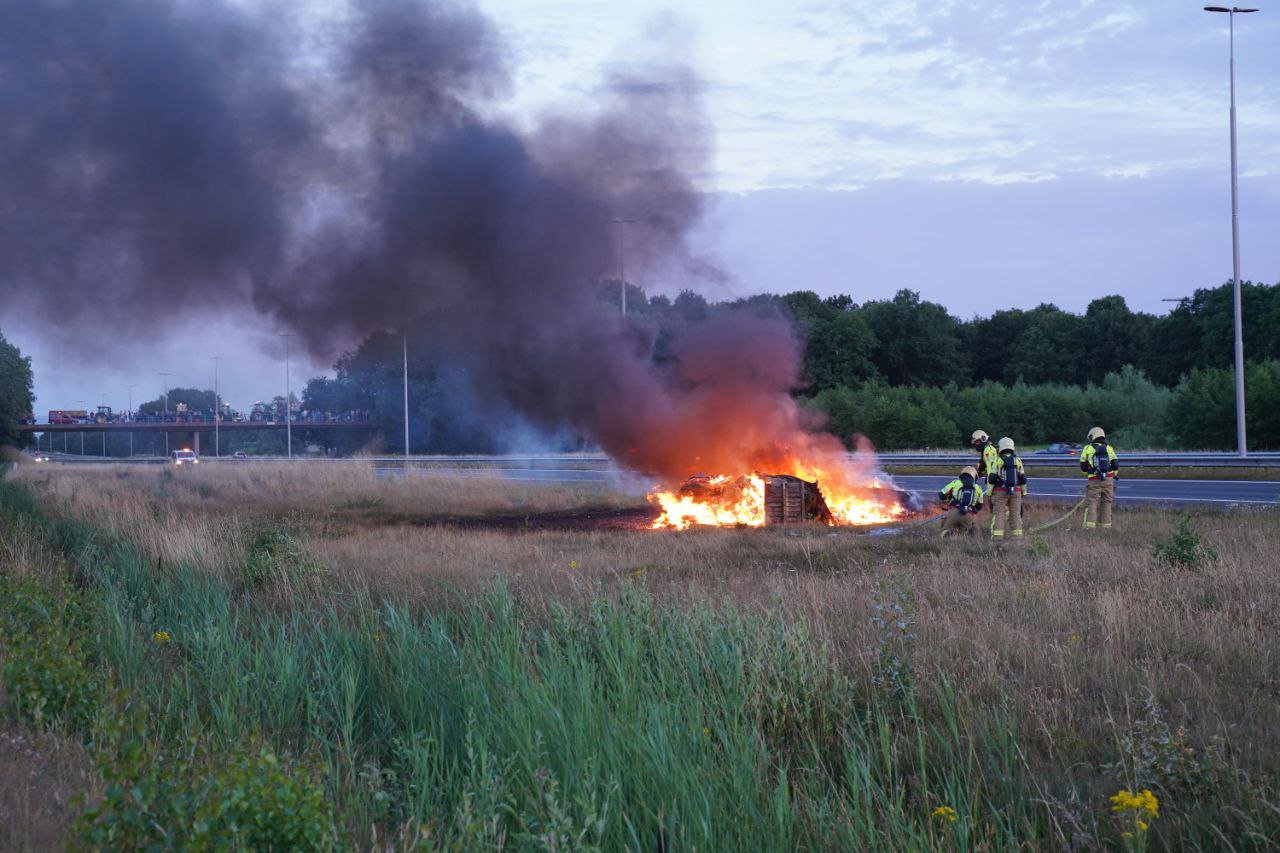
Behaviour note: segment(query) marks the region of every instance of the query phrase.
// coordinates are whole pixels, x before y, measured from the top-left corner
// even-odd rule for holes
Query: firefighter
[[[971,436],[971,446],[979,453],[979,459],[976,466],[977,474],[980,482],[985,481],[989,470],[996,460],[997,450],[990,440],[988,434],[984,431],[979,429],[974,431]],[[990,496],[990,489],[988,485],[986,494]]]
[[[959,477],[948,484],[939,492],[938,500],[949,511],[942,523],[942,536],[965,534],[976,537],[978,529],[974,516],[981,510],[984,499],[984,492],[975,467],[967,466],[961,469]]]
[[[1028,486],[1022,461],[1016,453],[1015,443],[1011,437],[1000,438],[997,446],[998,452],[996,460],[988,469],[987,481],[993,515],[992,537],[998,539],[1004,538],[1007,518],[1010,535],[1019,537],[1023,535],[1022,524],[1022,502]]]
[[[1107,442],[1104,430],[1100,427],[1094,427],[1087,434],[1088,443],[1082,450],[1080,458],[1080,469],[1088,478],[1085,495],[1086,503],[1084,529],[1104,528],[1109,530],[1112,526],[1112,514],[1115,492],[1115,480],[1118,475],[1119,461],[1113,447]]]

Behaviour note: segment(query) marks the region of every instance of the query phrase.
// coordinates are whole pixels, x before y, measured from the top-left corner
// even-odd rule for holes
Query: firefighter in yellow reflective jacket
[[[1085,529],[1101,528],[1108,529],[1112,527],[1112,514],[1119,463],[1115,450],[1107,441],[1103,428],[1095,427],[1088,432],[1088,442],[1080,454],[1080,469],[1088,478],[1085,495],[1086,500]]]
[[[972,466],[966,466],[961,471],[959,477],[946,485],[938,494],[939,502],[949,510],[942,523],[942,536],[965,534],[976,537],[978,529],[974,516],[981,510],[984,499],[984,490],[978,478],[977,470]]]
[[[997,459],[988,468],[987,481],[993,515],[992,538],[1004,538],[1006,522],[1012,536],[1022,536],[1022,502],[1028,486],[1022,461],[1017,455],[1014,441],[1009,436],[999,439]]]
[[[996,448],[991,442],[987,433],[982,430],[975,430],[971,436],[971,446],[979,453],[979,459],[976,466],[977,475],[981,480],[986,477],[990,468],[996,461],[998,453]]]

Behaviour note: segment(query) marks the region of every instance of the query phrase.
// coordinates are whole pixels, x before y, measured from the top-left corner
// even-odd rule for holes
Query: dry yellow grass
[[[643,503],[642,499],[590,483],[562,485],[513,483],[496,476],[378,476],[371,463],[355,462],[318,465],[261,462],[183,467],[124,465],[98,466],[26,466],[15,471],[14,479],[36,492],[50,512],[84,521],[132,538],[154,559],[212,569],[243,559],[248,524],[267,516],[294,524],[351,528],[363,524],[419,523],[449,516],[478,516],[563,510],[586,506],[612,508]]]
[[[870,622],[872,604],[905,595],[914,614],[910,654],[920,678],[950,678],[962,692],[991,702],[1010,701],[1044,753],[1113,739],[1132,705],[1149,692],[1202,742],[1215,733],[1227,736],[1249,763],[1278,769],[1280,749],[1280,521],[1275,510],[1204,514],[1195,526],[1220,552],[1220,560],[1198,571],[1155,565],[1151,545],[1169,536],[1178,515],[1151,509],[1117,511],[1118,529],[1106,536],[1065,525],[1000,549],[978,543],[941,542],[933,529],[883,539],[822,529],[664,532],[641,530],[527,530],[441,523],[440,515],[501,513],[634,504],[637,498],[593,488],[523,486],[496,480],[380,479],[356,468],[253,468],[184,472],[53,469],[17,475],[38,491],[46,508],[124,532],[162,560],[188,560],[209,569],[236,572],[244,559],[247,526],[266,516],[289,527],[324,570],[323,589],[355,590],[427,606],[439,606],[498,577],[515,588],[526,602],[581,601],[625,583],[641,583],[674,606],[729,603],[748,608],[778,605],[832,645],[836,665],[865,674],[872,665],[880,633]],[[1061,506],[1032,506],[1030,525],[1062,513]]]

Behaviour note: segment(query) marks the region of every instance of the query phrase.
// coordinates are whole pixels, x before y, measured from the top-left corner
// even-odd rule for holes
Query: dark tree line
[[[790,318],[804,344],[802,379],[795,393],[808,405],[827,412],[831,429],[848,441],[856,431],[867,434],[881,447],[957,446],[974,427],[1016,434],[1023,443],[1079,439],[1092,424],[1105,423],[1131,446],[1230,447],[1232,431],[1230,410],[1232,342],[1231,287],[1224,285],[1198,291],[1163,317],[1131,310],[1121,295],[1096,298],[1081,315],[1044,304],[1032,309],[1003,309],[976,294],[971,319],[963,319],[905,289],[888,299],[856,303],[848,296],[820,297],[809,290],[713,303],[694,292],[648,297],[635,286],[628,290],[629,315],[653,334],[653,360],[660,366],[672,358],[669,341],[719,311],[740,310]],[[570,449],[582,446],[582,436],[539,437],[498,401],[479,398],[467,379],[467,369],[434,351],[429,338],[409,332],[410,446],[414,452],[498,452],[530,446]],[[381,448],[398,452],[404,443],[400,336],[379,332],[336,362],[334,378],[313,378],[303,393],[303,408],[335,411],[368,410],[379,426]],[[1251,445],[1268,447],[1280,442],[1280,430],[1270,429],[1271,360],[1280,359],[1280,286],[1244,285],[1246,354],[1250,361],[1251,422],[1258,422]],[[618,305],[618,281],[601,283],[601,301]],[[368,441],[366,433],[332,439],[348,451]]]
[[[33,410],[33,377],[30,358],[25,356],[0,333],[0,446],[20,446],[25,443],[24,436],[18,432],[19,422]]]
[[[1044,304],[1032,309],[1004,309],[981,295],[974,296],[974,316],[964,321],[907,289],[888,299],[855,304],[849,296],[820,297],[809,291],[758,297],[732,304],[757,310],[778,310],[790,315],[806,341],[803,392],[811,394],[877,379],[890,386],[1005,383],[1086,385],[1128,364],[1159,385],[1172,389],[1194,369],[1229,367],[1232,361],[1232,297],[1229,283],[1215,288],[1201,289],[1164,316],[1132,311],[1119,294],[1093,300],[1082,315]],[[1254,362],[1280,358],[1280,286],[1245,283],[1242,288],[1246,358]]]

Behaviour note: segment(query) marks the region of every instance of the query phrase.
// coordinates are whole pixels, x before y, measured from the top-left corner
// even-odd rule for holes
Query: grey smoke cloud
[[[795,381],[796,345],[786,323],[738,317],[712,323],[676,349],[689,356],[665,374],[654,369],[648,334],[598,304],[595,284],[615,267],[613,216],[638,220],[628,236],[631,269],[689,277],[716,275],[687,239],[703,204],[691,178],[706,168],[711,142],[697,79],[683,63],[665,56],[645,65],[620,66],[600,85],[593,115],[550,117],[529,133],[490,117],[481,106],[510,85],[504,47],[495,27],[470,5],[422,0],[362,0],[318,23],[305,23],[289,3],[250,9],[224,1],[43,0],[0,9],[0,112],[13,119],[0,128],[0,164],[6,188],[0,243],[0,297],[28,306],[51,327],[91,341],[94,327],[154,335],[176,313],[198,309],[234,311],[249,305],[295,334],[313,357],[330,357],[375,329],[422,329],[470,374],[478,391],[544,429],[576,428],[631,465],[675,477],[707,463],[748,470],[800,422],[786,391]]]

